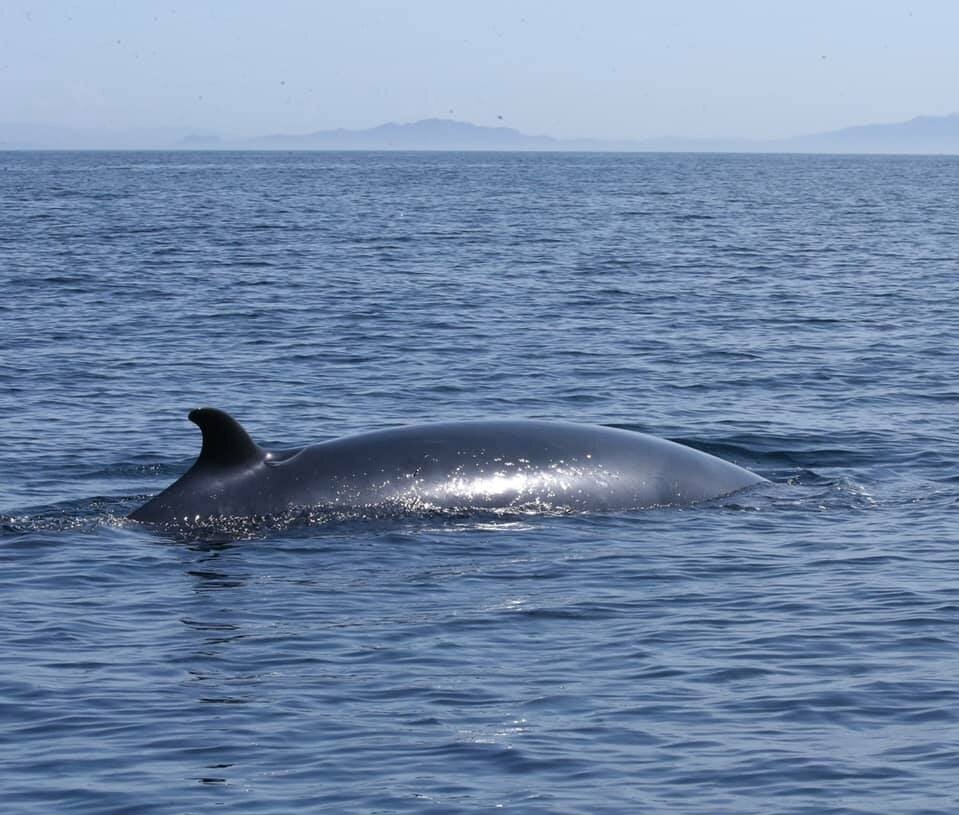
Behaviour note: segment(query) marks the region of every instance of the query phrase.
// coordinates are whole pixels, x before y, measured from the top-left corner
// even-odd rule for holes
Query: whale
[[[510,419],[444,422],[404,426],[352,435],[293,450],[267,450],[258,445],[237,420],[221,409],[206,407],[189,411],[188,418],[199,427],[203,439],[199,456],[181,478],[128,515],[131,520],[149,524],[193,524],[228,518],[256,518],[315,508],[367,512],[491,511],[506,512],[616,512],[660,506],[684,506],[722,497],[766,481],[761,476],[710,454],[651,435],[613,427],[555,421]]]

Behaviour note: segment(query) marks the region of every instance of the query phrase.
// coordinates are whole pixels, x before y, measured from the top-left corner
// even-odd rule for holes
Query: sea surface
[[[703,154],[0,153],[0,810],[13,815],[240,813],[833,813],[957,813],[959,800],[959,158]],[[264,446],[293,447],[356,432],[425,421],[522,417],[590,422],[652,432],[757,470],[772,483],[698,506],[609,514],[300,517],[229,530],[165,533],[125,520],[126,514],[184,472],[199,451],[199,434],[185,414],[201,404],[229,409]]]

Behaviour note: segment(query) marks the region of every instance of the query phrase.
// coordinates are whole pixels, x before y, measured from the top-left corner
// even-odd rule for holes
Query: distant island
[[[389,123],[364,130],[334,129],[302,134],[275,134],[242,140],[224,138],[215,133],[168,129],[119,131],[84,130],[40,125],[0,124],[0,150],[140,149],[227,150],[510,151],[668,152],[927,154],[959,154],[959,113],[943,116],[920,116],[902,123],[861,125],[828,132],[774,140],[665,138],[641,140],[560,139],[545,135],[531,135],[505,126],[489,127],[448,119],[432,118],[405,124]]]
[[[509,127],[488,127],[455,120],[432,118],[405,124],[389,123],[365,130],[330,130],[298,135],[270,135],[247,141],[249,147],[272,149],[438,150],[559,150],[562,142],[547,136],[528,135]]]

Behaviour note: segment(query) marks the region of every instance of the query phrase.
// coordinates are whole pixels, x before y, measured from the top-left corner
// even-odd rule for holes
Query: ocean
[[[473,813],[943,813],[959,811],[959,342],[959,157],[497,153],[4,153],[0,155],[0,793],[4,813]],[[527,417],[597,423],[653,433],[715,454],[761,473],[772,483],[694,507],[567,515],[426,514],[387,518],[303,516],[232,532],[165,533],[124,520],[131,510],[184,472],[199,451],[199,434],[185,413],[202,404],[230,410],[265,447],[294,447],[357,432],[428,421]]]

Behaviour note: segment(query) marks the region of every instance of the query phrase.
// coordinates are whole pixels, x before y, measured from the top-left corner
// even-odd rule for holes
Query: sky
[[[768,139],[959,111],[959,4],[953,0],[906,2],[843,0],[706,0],[454,1],[194,0],[190,3],[131,0],[0,0],[0,122],[106,129],[176,128],[240,138],[272,133],[299,133],[443,117],[564,138],[644,139],[663,137]]]

